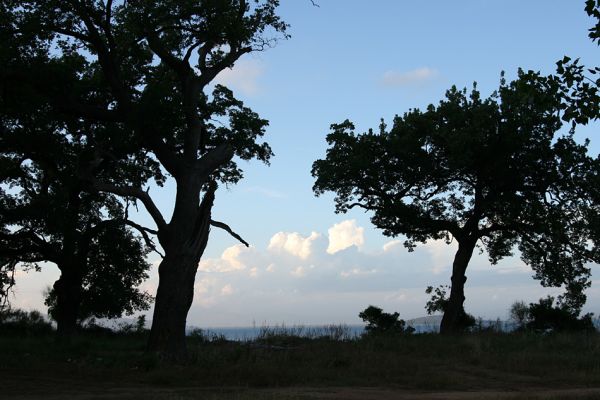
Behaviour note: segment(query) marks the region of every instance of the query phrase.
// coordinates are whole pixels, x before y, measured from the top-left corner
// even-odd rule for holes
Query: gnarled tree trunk
[[[159,284],[156,296],[151,330],[147,350],[158,353],[163,358],[175,361],[183,361],[187,356],[185,333],[187,315],[193,301],[195,277],[200,259],[207,245],[210,230],[211,214],[216,186],[212,186],[204,196],[202,203],[198,206],[198,194],[188,199],[189,192],[178,194],[174,215],[167,234],[162,236],[159,231],[159,239],[165,250],[165,256],[159,267]]]
[[[465,299],[464,292],[464,286],[467,279],[465,273],[469,262],[471,258],[476,244],[476,240],[468,238],[458,242],[459,246],[454,258],[452,275],[451,280],[451,291],[449,301],[443,316],[440,327],[440,333],[447,334],[458,333],[462,331],[462,327],[461,320],[463,316],[464,310],[463,304]]]
[[[54,283],[53,287],[56,295],[56,313],[55,317],[57,325],[57,333],[60,339],[67,339],[77,332],[77,322],[81,301],[82,279],[79,273],[76,272],[72,266],[59,266],[61,271],[61,275],[58,280]]]

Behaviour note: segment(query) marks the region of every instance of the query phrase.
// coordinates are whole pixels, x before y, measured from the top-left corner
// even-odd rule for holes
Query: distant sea
[[[223,337],[227,340],[236,341],[248,341],[253,340],[261,336],[266,332],[275,333],[287,333],[302,337],[334,336],[340,329],[343,333],[342,338],[347,339],[355,338],[361,336],[365,330],[365,325],[306,325],[298,326],[276,325],[274,326],[227,327],[218,327],[200,328],[192,326],[187,326],[187,333],[188,335],[194,331],[200,329],[203,335],[210,337],[216,336]],[[406,325],[415,328],[415,333],[430,333],[439,331],[439,321],[432,323],[418,323],[412,324],[408,321]]]
[[[262,336],[266,333],[271,333],[275,334],[282,333],[303,337],[314,337],[325,336],[336,337],[335,334],[343,333],[339,339],[351,339],[361,336],[365,331],[365,325],[345,325],[285,325],[263,326],[239,327],[222,327],[200,328],[192,326],[187,326],[187,331],[188,335],[195,330],[200,329],[203,335],[210,337],[223,337],[227,340],[234,341],[250,341]],[[441,316],[429,316],[406,321],[406,325],[414,328],[416,334],[431,333],[438,333],[441,320]],[[511,332],[518,326],[513,322],[497,320],[480,320],[482,328],[492,328],[498,331]],[[600,331],[600,319],[594,319],[594,324]]]

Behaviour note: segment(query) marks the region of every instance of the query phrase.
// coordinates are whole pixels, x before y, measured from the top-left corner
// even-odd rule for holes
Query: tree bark
[[[62,266],[60,276],[53,286],[56,296],[56,313],[57,333],[59,338],[68,339],[76,333],[77,329],[77,322],[81,300],[81,294],[82,280],[80,276],[69,267]]]
[[[159,239],[165,250],[165,257],[159,266],[159,284],[156,296],[152,324],[147,350],[158,353],[161,358],[171,361],[180,362],[185,361],[187,357],[187,350],[185,338],[185,333],[187,315],[193,300],[195,277],[200,259],[207,245],[210,230],[211,212],[216,186],[209,189],[199,207],[197,203],[198,195],[191,197],[196,199],[195,204],[191,203],[188,192],[177,197],[180,203],[176,205],[172,221],[169,225],[169,233],[162,236],[159,230]]]
[[[461,322],[464,311],[464,286],[467,279],[465,273],[469,262],[472,256],[476,243],[471,237],[458,242],[460,243],[453,262],[453,268],[451,280],[451,291],[449,301],[443,316],[440,327],[440,333],[445,334],[449,334],[460,333],[463,328]]]

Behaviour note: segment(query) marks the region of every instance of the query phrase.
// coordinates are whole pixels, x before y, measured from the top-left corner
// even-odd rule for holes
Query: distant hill
[[[406,324],[410,326],[417,325],[425,325],[438,326],[441,322],[443,315],[432,315],[430,316],[425,316],[408,320],[407,319]]]

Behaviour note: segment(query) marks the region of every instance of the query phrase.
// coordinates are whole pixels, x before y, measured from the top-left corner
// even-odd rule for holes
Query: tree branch
[[[99,191],[107,192],[126,197],[133,197],[141,201],[155,222],[159,230],[168,230],[168,225],[163,216],[147,192],[142,190],[141,188],[129,186],[117,186],[110,184],[100,182],[96,182],[93,187]]]
[[[77,14],[82,20],[87,29],[86,41],[90,44],[97,53],[98,57],[98,61],[102,68],[105,78],[112,89],[115,96],[119,101],[123,107],[128,107],[130,102],[130,97],[127,89],[119,77],[120,73],[118,65],[111,50],[111,46],[105,43],[89,13],[90,9],[86,6],[77,1],[69,0],[70,5],[77,11]]]
[[[150,48],[164,63],[176,72],[180,79],[185,79],[191,69],[188,63],[178,58],[169,52],[169,51],[161,42],[156,32],[147,32],[146,37],[147,41]]]
[[[222,229],[228,232],[228,233],[239,241],[247,247],[249,247],[249,245],[241,236],[236,233],[226,224],[222,222],[216,221],[211,219],[210,224],[215,227]]]
[[[234,155],[233,147],[226,142],[215,147],[195,162],[194,169],[197,171],[196,178],[199,183],[205,182],[211,174],[221,166],[230,161]]]
[[[202,71],[200,78],[201,86],[203,87],[209,84],[220,72],[234,64],[241,56],[254,50],[252,47],[244,47],[242,48],[234,49],[225,55],[221,61],[215,64],[210,67],[206,67],[206,60],[203,61],[205,67]],[[205,58],[212,47],[205,51],[204,46],[202,52]]]
[[[156,246],[149,236],[148,233],[156,235],[158,234],[158,231],[145,227],[127,219],[123,222],[128,225],[134,228],[139,231],[143,238],[147,246],[155,252],[162,258],[166,257],[156,248]]]
[[[3,244],[0,249],[0,256],[16,259],[23,262],[29,262],[46,261],[57,262],[59,256],[47,242],[32,231],[25,230],[21,230],[13,233],[0,232],[0,238]]]
[[[173,152],[168,147],[163,141],[163,140],[152,132],[142,129],[141,135],[149,146],[164,168],[173,176],[177,176],[182,167],[181,159]]]

